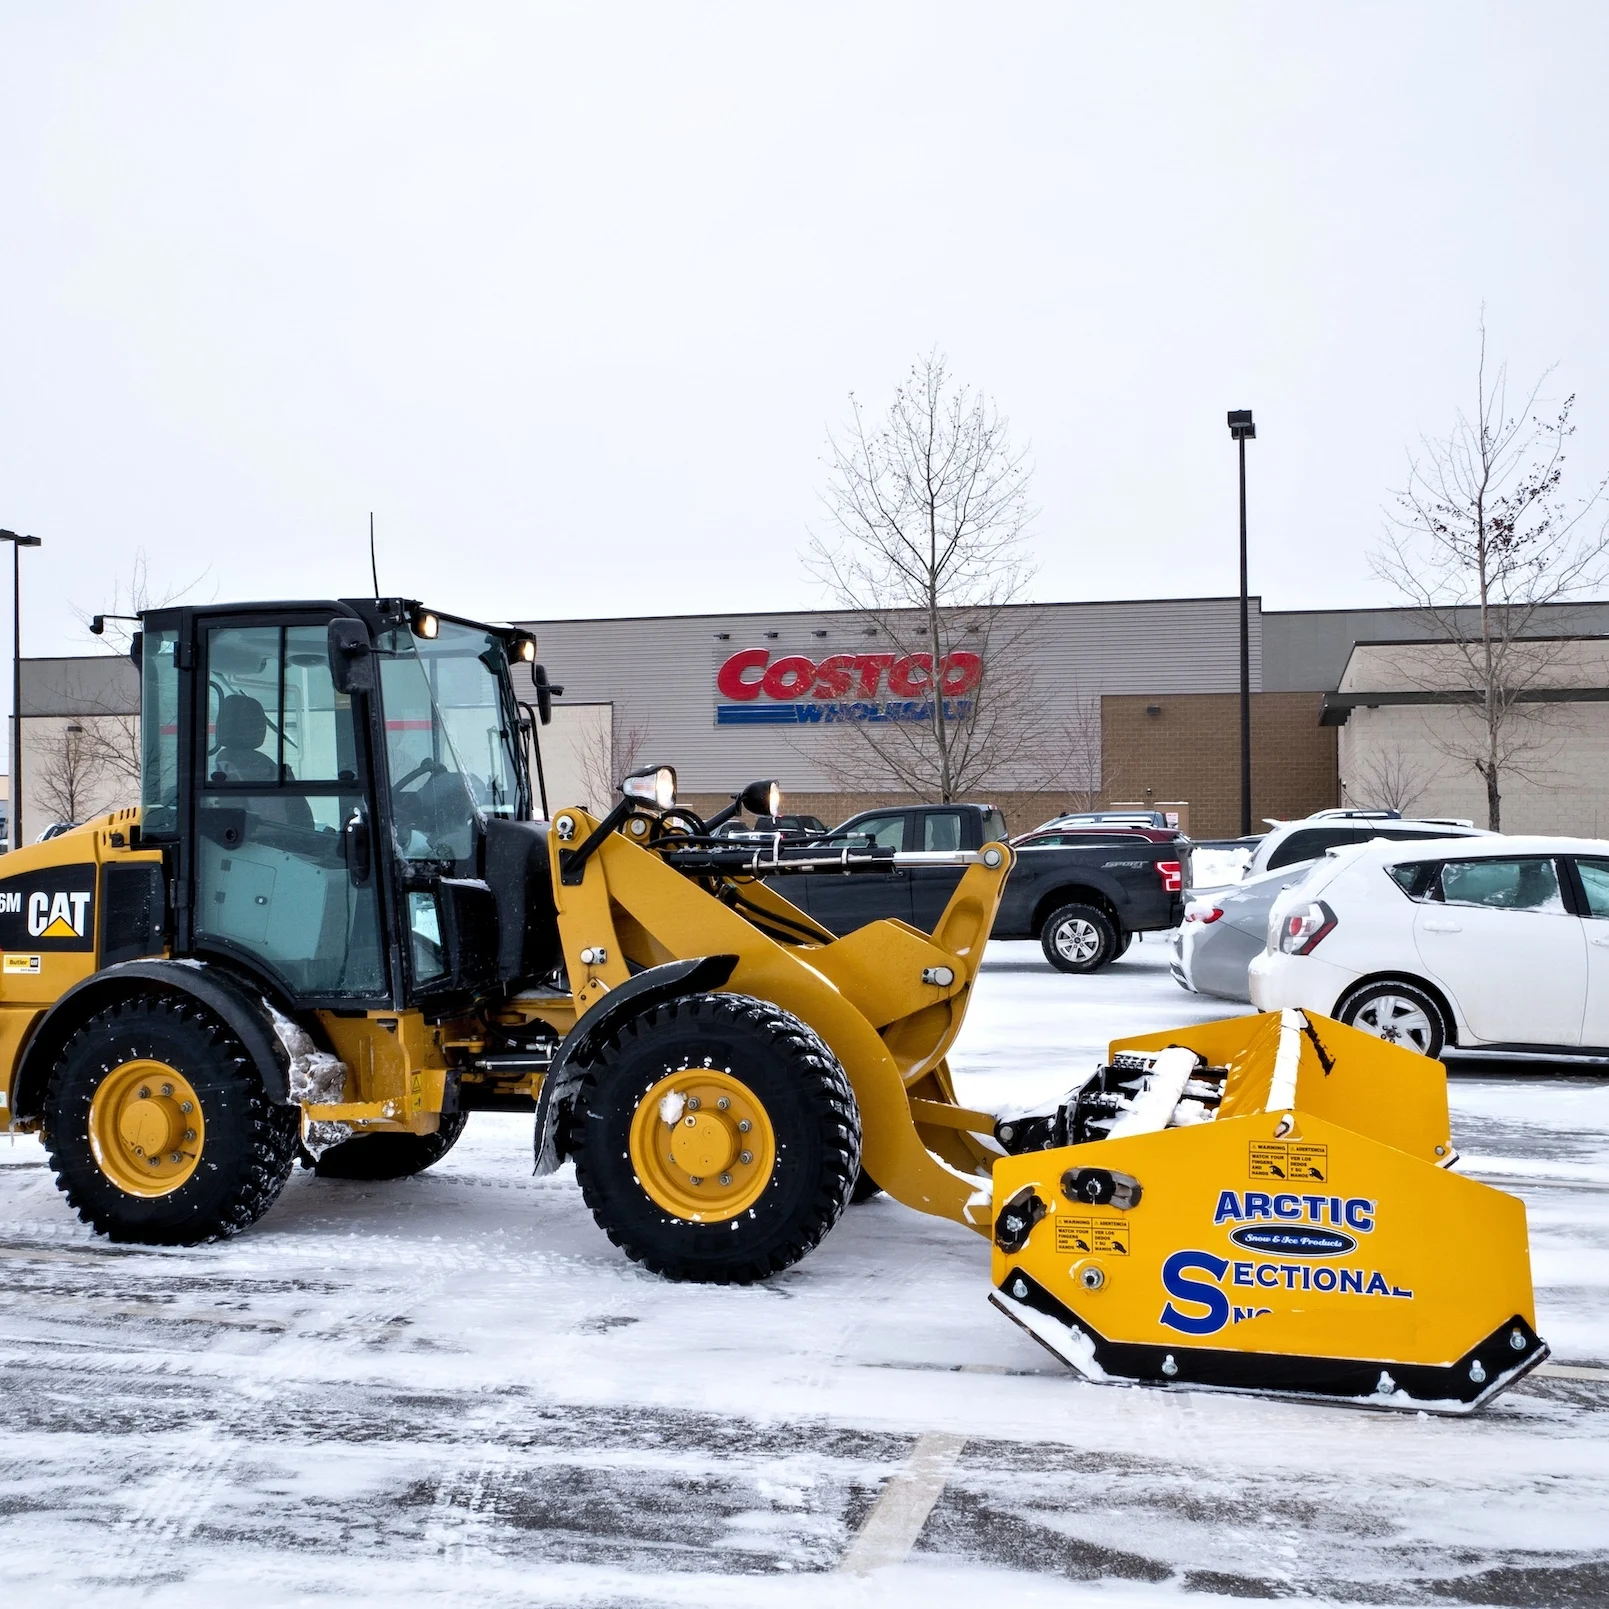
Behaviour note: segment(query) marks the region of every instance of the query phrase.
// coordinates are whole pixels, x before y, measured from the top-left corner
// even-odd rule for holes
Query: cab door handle
[[[1590,942],[1598,946],[1609,947],[1609,936],[1593,937]]]
[[[1423,925],[1425,931],[1436,933],[1457,933],[1462,931],[1461,925],[1451,922],[1427,920]]]
[[[344,829],[347,865],[352,886],[362,887],[368,883],[372,868],[372,852],[369,826],[362,810],[355,805]]]

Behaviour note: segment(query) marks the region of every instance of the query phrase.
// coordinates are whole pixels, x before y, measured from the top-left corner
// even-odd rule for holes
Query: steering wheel
[[[448,767],[428,756],[393,785],[392,789],[394,821],[404,843],[416,829],[428,839],[436,814],[431,786],[438,776],[448,773]],[[421,779],[425,779],[425,785],[414,792],[405,791]]]

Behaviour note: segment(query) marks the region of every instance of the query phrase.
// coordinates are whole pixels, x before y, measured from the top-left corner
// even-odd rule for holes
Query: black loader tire
[[[247,1050],[224,1023],[200,1003],[175,995],[153,995],[121,1002],[88,1019],[66,1042],[49,1075],[43,1105],[44,1141],[57,1184],[81,1219],[114,1241],[161,1245],[191,1245],[233,1236],[263,1216],[274,1203],[293,1169],[301,1124],[297,1109],[270,1103]],[[90,1135],[91,1108],[98,1088],[116,1070],[138,1060],[161,1063],[179,1073],[196,1093],[204,1125],[200,1156],[188,1178],[164,1195],[138,1195],[122,1189],[98,1162]]]
[[[1341,999],[1334,1014],[1340,1022],[1436,1060],[1450,1040],[1445,1010],[1427,989],[1408,980],[1380,980],[1354,989]]]
[[[650,1270],[671,1279],[723,1284],[750,1283],[791,1267],[819,1243],[843,1214],[860,1171],[860,1117],[848,1077],[832,1052],[806,1024],[773,1003],[735,994],[700,994],[669,1001],[625,1021],[598,1051],[577,1098],[580,1140],[576,1156],[577,1175],[587,1206],[612,1242]],[[757,1098],[775,1138],[775,1160],[760,1196],[735,1216],[700,1223],[660,1205],[638,1178],[630,1152],[632,1123],[644,1096],[664,1079],[688,1069],[709,1069],[738,1080]]]
[[[859,1205],[875,1199],[884,1192],[863,1166],[852,1189],[850,1200],[852,1205]]]
[[[1043,952],[1052,966],[1061,971],[1071,973],[1091,973],[1109,964],[1117,954],[1117,931],[1109,916],[1097,907],[1079,903],[1070,903],[1053,911],[1042,925],[1040,938]]]
[[[431,1135],[385,1132],[350,1139],[331,1146],[307,1163],[318,1178],[371,1181],[383,1181],[412,1176],[429,1168],[452,1150],[467,1122],[467,1113],[442,1116],[437,1132]]]

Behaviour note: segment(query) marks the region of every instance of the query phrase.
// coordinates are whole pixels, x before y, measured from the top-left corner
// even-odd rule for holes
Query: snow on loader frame
[[[606,817],[568,806],[545,819],[539,739],[553,693],[529,635],[433,613],[407,599],[152,610],[133,649],[142,674],[142,802],[0,862],[0,1106],[13,1129],[41,1129],[59,1185],[84,1220],[116,1240],[189,1245],[244,1230],[271,1207],[299,1157],[320,1175],[395,1179],[445,1156],[472,1110],[534,1110],[537,1172],[570,1160],[596,1222],[629,1256],[666,1277],[723,1283],[762,1279],[805,1256],[871,1181],[904,1203],[994,1237],[994,1302],[1088,1377],[1466,1411],[1546,1356],[1533,1324],[1523,1207],[1444,1168],[1452,1156],[1440,1066],[1319,1018],[1249,1018],[1113,1046],[1113,1062],[1050,1110],[1006,1119],[958,1105],[945,1057],[960,1027],[1011,860],[1008,846],[926,857],[858,847],[735,843],[714,831],[741,810],[776,814],[775,785],[757,782],[706,821],[677,805],[669,767],[633,775]],[[932,935],[888,920],[836,939],[761,879],[855,875],[932,859],[967,869]],[[529,667],[535,708],[517,695],[513,667]]]

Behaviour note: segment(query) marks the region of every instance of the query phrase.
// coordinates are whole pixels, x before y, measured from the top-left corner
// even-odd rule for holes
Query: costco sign
[[[935,691],[943,697],[946,716],[957,720],[969,713],[984,667],[979,654],[958,650],[941,657],[936,677],[931,653],[835,653],[819,661],[795,653],[772,660],[768,649],[756,648],[734,652],[716,670],[716,684],[723,701],[716,705],[717,724],[744,725],[807,724],[839,721],[929,721],[932,717]]]

